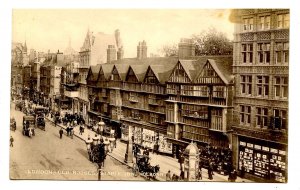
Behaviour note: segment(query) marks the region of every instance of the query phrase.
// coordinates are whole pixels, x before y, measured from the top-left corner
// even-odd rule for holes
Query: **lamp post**
[[[131,127],[129,124],[128,129],[128,138],[126,151],[125,155],[125,159],[124,162],[127,163],[132,163],[133,161],[132,148],[133,150],[133,139]]]
[[[103,136],[103,132],[105,124],[102,119],[101,117],[101,121],[98,123],[98,127],[100,131],[100,135]]]

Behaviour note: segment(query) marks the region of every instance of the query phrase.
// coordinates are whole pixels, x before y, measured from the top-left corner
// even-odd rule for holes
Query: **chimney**
[[[181,39],[178,45],[178,55],[179,59],[182,59],[191,57],[195,56],[195,45],[192,39],[185,38],[181,38]]]
[[[140,41],[137,47],[137,58],[140,59],[147,58],[147,46],[145,41],[142,41],[141,43]]]
[[[122,46],[118,49],[117,54],[117,60],[123,59],[124,53],[123,46]]]
[[[108,45],[107,54],[107,63],[111,63],[112,61],[116,60],[117,54],[116,50],[114,45]]]

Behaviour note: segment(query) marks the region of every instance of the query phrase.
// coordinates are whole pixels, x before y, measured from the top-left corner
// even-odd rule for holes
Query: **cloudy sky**
[[[148,9],[144,10],[140,9],[91,9],[87,10],[71,9],[13,9],[12,37],[14,42],[24,42],[26,38],[28,48],[32,48],[37,50],[47,52],[48,48],[52,52],[65,50],[70,39],[73,48],[78,52],[82,45],[88,28],[94,32],[102,32],[113,35],[115,28],[120,30],[125,52],[125,57],[136,57],[136,47],[139,41],[146,40],[148,47],[148,56],[151,53],[157,53],[163,44],[169,44],[178,43],[181,37],[189,37],[193,34],[199,33],[203,30],[207,30],[210,27],[214,27],[218,30],[225,32],[230,39],[233,39],[233,24],[229,22],[228,18],[231,10],[195,9],[187,9],[183,10],[173,9]]]

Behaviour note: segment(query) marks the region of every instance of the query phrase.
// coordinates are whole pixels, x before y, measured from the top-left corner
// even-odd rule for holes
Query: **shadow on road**
[[[87,159],[89,159],[88,156],[87,151],[79,148],[75,149],[84,157]]]

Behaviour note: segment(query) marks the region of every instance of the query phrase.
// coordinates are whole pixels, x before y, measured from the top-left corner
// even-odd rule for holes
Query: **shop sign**
[[[254,145],[254,148],[260,150],[261,150],[261,146],[259,145]]]
[[[284,155],[286,155],[286,152],[282,150],[279,150],[279,154]]]
[[[269,147],[267,147],[263,146],[262,149],[262,150],[270,152],[269,151]]]
[[[247,143],[247,147],[252,148],[253,148],[253,144],[249,143]]]
[[[272,148],[271,147],[270,152],[278,154],[278,149],[274,149]]]

